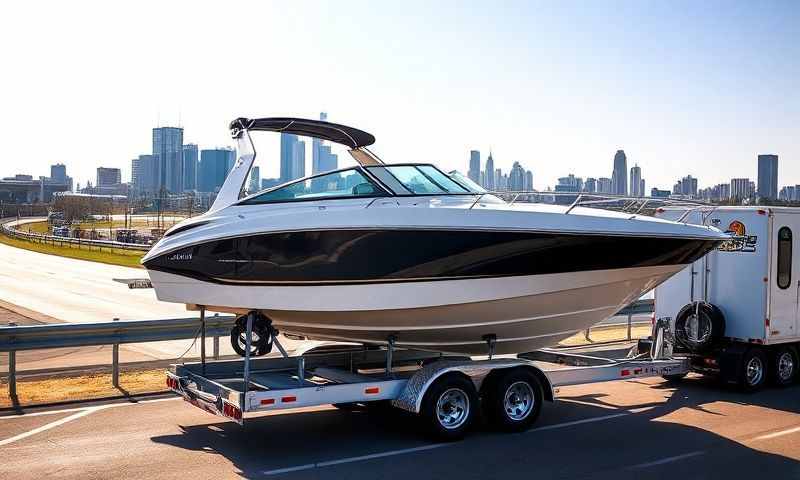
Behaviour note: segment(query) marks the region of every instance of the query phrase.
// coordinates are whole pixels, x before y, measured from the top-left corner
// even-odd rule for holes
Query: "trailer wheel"
[[[526,430],[536,421],[541,411],[543,400],[543,392],[539,381],[530,371],[515,368],[500,371],[492,378],[485,391],[485,402],[484,411],[491,424],[503,431],[512,432],[517,432]]]
[[[693,353],[702,353],[710,349],[724,336],[725,326],[724,316],[719,308],[712,304],[705,302],[694,302],[683,307],[676,316],[675,325],[675,335],[678,343]]]
[[[423,398],[419,414],[419,418],[424,422],[424,426],[430,435],[439,441],[453,441],[461,439],[465,436],[475,417],[475,412],[479,407],[479,399],[473,382],[461,373],[453,372],[442,375],[428,388]]]
[[[766,383],[768,368],[768,362],[767,357],[761,348],[757,347],[752,347],[743,354],[741,363],[739,368],[738,383],[739,387],[744,391],[749,392],[753,392],[762,388]]]
[[[790,346],[783,346],[774,351],[770,368],[770,376],[773,384],[777,386],[786,386],[792,384],[797,376],[798,358],[796,350]]]
[[[250,356],[260,356],[270,352],[272,348],[272,338],[266,318],[259,314],[253,323]],[[232,347],[237,354],[244,357],[246,348],[246,332],[247,316],[239,317],[231,331],[230,339]]]

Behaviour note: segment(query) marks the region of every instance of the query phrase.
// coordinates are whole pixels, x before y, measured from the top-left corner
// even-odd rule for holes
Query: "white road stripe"
[[[337,465],[362,461],[417,452],[446,447],[454,445],[449,443],[442,443],[389,451],[365,455],[307,464],[271,470],[263,471],[262,475],[275,475],[310,469]],[[532,433],[542,431],[559,429],[581,424],[603,421],[624,416],[630,415],[629,411],[622,413],[608,415],[544,426],[530,430],[526,433]]]
[[[68,413],[86,410],[88,408],[93,408],[98,409],[103,408],[112,408],[126,406],[176,400],[182,400],[182,397],[170,397],[164,398],[146,400],[142,400],[135,402],[123,402],[91,407],[76,407],[67,409],[40,411],[42,412],[37,412],[0,416],[0,421],[49,415]]]
[[[0,440],[0,446],[2,446],[10,444],[28,437],[48,430],[85,416],[97,411],[97,408],[87,408],[69,416],[22,433],[8,439]]]
[[[753,440],[765,440],[775,438],[793,433],[800,432],[800,426],[792,428],[759,436],[754,438]]]
[[[639,469],[651,467],[665,464],[705,454],[705,451],[694,451],[683,454],[675,456],[669,457],[654,461],[645,463],[638,464],[626,467],[623,469]]]

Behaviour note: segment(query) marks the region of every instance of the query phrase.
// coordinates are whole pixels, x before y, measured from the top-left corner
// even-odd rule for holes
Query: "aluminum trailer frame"
[[[437,379],[450,372],[458,372],[470,378],[478,392],[488,375],[506,369],[525,369],[534,374],[541,384],[544,399],[555,402],[558,387],[657,376],[677,376],[689,373],[689,359],[672,357],[671,319],[661,319],[654,324],[652,348],[649,353],[618,359],[610,359],[546,349],[505,358],[472,359],[463,357],[447,357],[440,353],[410,350],[395,350],[391,348],[357,347],[326,353],[311,353],[295,357],[265,358],[192,363],[173,366],[174,371],[167,372],[167,386],[190,403],[213,414],[226,417],[242,425],[247,414],[328,404],[364,403],[385,400],[394,406],[413,413],[419,413],[426,392]]]

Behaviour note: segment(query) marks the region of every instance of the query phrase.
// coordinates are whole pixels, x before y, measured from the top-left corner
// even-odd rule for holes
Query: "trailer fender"
[[[433,382],[443,375],[450,372],[458,372],[463,374],[471,380],[479,392],[486,377],[494,371],[511,368],[524,368],[530,370],[541,383],[545,399],[553,402],[554,394],[552,386],[546,375],[530,361],[523,359],[503,359],[472,361],[444,360],[431,363],[418,370],[408,381],[399,396],[391,402],[394,406],[413,413],[419,413],[423,397]]]

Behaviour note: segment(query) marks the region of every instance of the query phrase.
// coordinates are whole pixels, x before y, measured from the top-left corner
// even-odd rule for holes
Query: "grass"
[[[99,374],[75,377],[25,381],[17,381],[17,396],[20,405],[25,406],[58,402],[69,400],[85,400],[103,398],[131,394],[138,394],[165,391],[165,368],[151,370],[127,372],[120,372],[120,383],[121,389],[113,388],[111,374]],[[11,407],[13,403],[8,395],[8,386],[4,383],[0,388],[0,408]]]
[[[9,237],[4,235],[0,235],[0,243],[10,246],[47,254],[60,256],[77,259],[122,266],[141,268],[140,260],[145,253],[142,251],[137,251],[101,248],[93,246],[77,245],[69,244],[57,245]]]
[[[613,326],[601,326],[590,329],[590,341],[587,341],[583,332],[568,338],[559,343],[560,346],[577,346],[590,345],[595,343],[627,340],[627,326],[611,325]],[[650,335],[652,328],[650,324],[634,324],[631,330],[631,338],[635,340]]]

